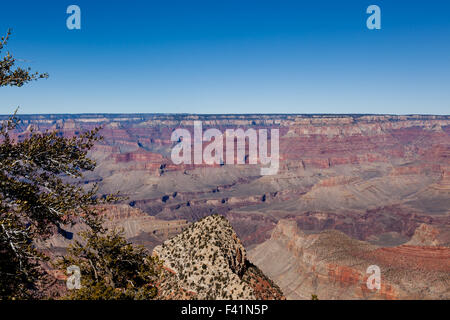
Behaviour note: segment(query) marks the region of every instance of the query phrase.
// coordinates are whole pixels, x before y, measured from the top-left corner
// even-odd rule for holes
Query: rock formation
[[[283,298],[281,291],[256,267],[250,264],[246,256],[246,250],[228,222],[223,216],[213,214],[191,225],[180,234],[158,246],[153,251],[156,256],[163,261],[165,270],[171,274],[161,285],[162,291],[161,295],[177,299],[179,291],[187,293],[194,299],[279,299]]]
[[[445,247],[450,247],[450,227],[445,225],[439,226],[432,226],[425,224],[421,224],[415,231],[413,236],[407,245],[416,246],[422,246]]]
[[[249,259],[259,267],[280,286],[288,299],[310,299],[312,294],[317,295],[319,299],[450,299],[450,248],[446,247],[407,245],[385,248],[372,245],[362,241],[355,240],[336,230],[329,230],[316,234],[308,235],[298,229],[297,224],[294,220],[280,220],[272,233],[271,238],[253,249],[249,253]],[[369,289],[367,282],[369,275],[367,268],[373,265],[379,266],[381,273],[381,289]],[[423,224],[416,232],[415,239],[419,233],[424,235],[424,229],[430,230]]]

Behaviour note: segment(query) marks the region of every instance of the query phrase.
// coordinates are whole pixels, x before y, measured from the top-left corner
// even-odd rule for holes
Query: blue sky
[[[0,114],[9,114],[19,105],[21,113],[147,113],[161,112],[204,113],[347,113],[450,114],[450,1],[416,1],[397,0],[343,1],[330,0],[304,1],[190,0],[130,1],[54,1],[10,1],[3,3],[0,13],[0,32],[5,33],[8,27],[14,28],[8,50],[35,70],[49,73],[51,77],[20,88],[0,88]],[[366,25],[366,7],[375,3],[381,8],[382,30],[367,30]],[[66,7],[76,3],[81,9],[81,30],[67,30],[66,25]]]

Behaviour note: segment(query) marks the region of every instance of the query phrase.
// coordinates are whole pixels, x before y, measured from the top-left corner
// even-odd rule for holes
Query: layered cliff
[[[365,242],[352,239],[339,231],[329,230],[321,233],[308,235],[298,229],[296,221],[291,220],[281,220],[273,231],[270,239],[259,245],[249,252],[249,259],[258,266],[280,286],[288,299],[310,299],[312,294],[317,295],[319,299],[450,299],[450,248],[441,246],[437,247],[405,245],[387,248],[371,245]],[[367,279],[372,274],[367,272],[368,267],[374,265],[379,266],[381,273],[381,289],[370,289],[367,285]],[[423,226],[417,230],[416,235],[423,234]]]

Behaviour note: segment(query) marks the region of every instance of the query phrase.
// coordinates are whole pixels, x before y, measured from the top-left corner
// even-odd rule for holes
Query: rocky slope
[[[365,242],[352,239],[338,231],[330,230],[315,234],[307,235],[297,228],[297,223],[293,220],[281,220],[273,231],[270,239],[259,245],[249,252],[249,259],[258,266],[280,286],[288,299],[310,299],[312,294],[317,295],[319,299],[450,299],[450,248],[441,246],[428,246],[406,245],[386,248],[375,246]],[[367,268],[372,265],[379,266],[381,273],[381,289],[369,289],[366,284],[368,277]],[[424,230],[431,230],[430,226],[422,225],[416,232],[413,239],[423,239]]]
[[[196,299],[283,299],[282,291],[256,267],[249,262],[246,256],[246,250],[228,222],[223,216],[213,215],[202,219],[190,226],[180,234],[156,247],[153,252],[157,257],[163,261],[167,273],[172,274],[160,285],[162,297],[179,298],[180,293]]]

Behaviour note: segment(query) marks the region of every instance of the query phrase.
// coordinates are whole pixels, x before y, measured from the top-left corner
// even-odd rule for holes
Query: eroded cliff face
[[[441,246],[427,246],[407,245],[385,248],[372,245],[365,242],[352,239],[338,231],[330,230],[315,234],[307,235],[297,228],[297,223],[293,220],[280,220],[272,233],[271,238],[249,251],[249,259],[259,267],[280,286],[288,299],[310,299],[313,294],[317,295],[319,299],[450,299],[450,248]],[[379,266],[381,273],[381,289],[368,289],[367,280],[371,273],[367,273],[367,268],[372,265]],[[415,238],[423,233],[423,229],[431,227],[423,225],[416,231]]]

